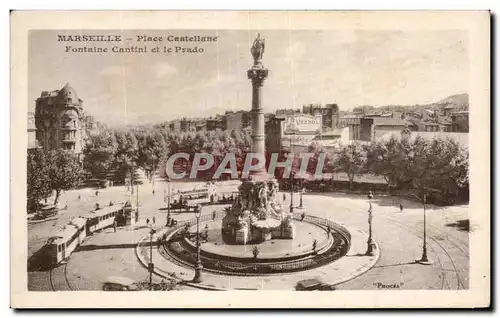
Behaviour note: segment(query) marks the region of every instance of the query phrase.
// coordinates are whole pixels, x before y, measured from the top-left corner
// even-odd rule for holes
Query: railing
[[[349,249],[351,236],[349,232],[341,226],[327,219],[305,215],[303,221],[332,229],[329,233],[334,237],[333,244],[325,251],[321,254],[313,255],[307,258],[295,260],[272,263],[268,264],[255,262],[247,261],[246,263],[213,258],[208,258],[202,255],[202,262],[205,269],[210,271],[221,272],[232,275],[247,275],[277,274],[285,272],[293,272],[311,269],[325,265],[334,261],[345,255]],[[189,266],[193,266],[196,262],[196,251],[188,249],[178,241],[170,241],[165,247],[165,251],[174,259]],[[169,232],[170,234],[184,227],[186,223],[192,224],[196,224],[196,218],[193,218],[177,225]],[[208,214],[200,217],[200,222],[205,222],[213,219],[213,214]],[[225,211],[219,211],[215,215],[216,219],[220,219],[225,215]],[[302,219],[301,213],[295,213],[294,218],[300,220]]]

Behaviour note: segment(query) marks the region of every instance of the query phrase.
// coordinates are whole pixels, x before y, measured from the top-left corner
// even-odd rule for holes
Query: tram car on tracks
[[[186,210],[191,206],[199,204],[207,204],[213,201],[216,196],[215,187],[211,186],[206,186],[201,188],[197,188],[185,191],[178,191],[172,195],[173,202],[171,202],[170,207],[172,209]]]
[[[54,236],[48,239],[44,248],[49,257],[52,266],[68,259],[73,252],[83,241],[88,236],[95,232],[103,229],[112,225],[119,214],[124,214],[124,204],[118,204],[112,206],[106,207],[82,217],[77,217],[73,219],[67,224]]]
[[[234,201],[238,195],[238,191],[234,191],[221,193],[217,193],[215,187],[211,185],[198,189],[194,189],[186,191],[179,191],[172,196],[173,200],[170,206],[171,209],[185,210],[189,210],[189,207],[199,204],[226,204],[234,202]]]
[[[119,214],[123,214],[124,208],[123,204],[116,204],[118,205],[108,206],[91,213],[85,216],[87,220],[87,236],[97,231],[101,230],[105,228],[113,225],[115,220]]]
[[[86,219],[78,217],[62,228],[54,237],[49,238],[46,244],[46,250],[50,257],[50,263],[54,265],[66,260],[71,254],[83,241],[87,234],[86,227]]]

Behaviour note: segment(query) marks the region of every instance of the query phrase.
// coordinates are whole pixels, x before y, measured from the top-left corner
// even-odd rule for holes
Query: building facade
[[[373,121],[369,131],[371,131],[369,139],[361,139],[367,141],[373,141],[378,139],[378,137],[383,135],[389,131],[401,131],[408,126],[408,122],[404,119],[398,118],[391,118],[377,117],[372,119]]]
[[[469,112],[467,111],[458,111],[460,112],[455,112],[451,113],[451,128],[452,132],[469,132]]]
[[[284,117],[276,116],[271,116],[265,123],[265,137],[266,149],[268,153],[280,153],[282,149],[281,144],[283,134],[282,127],[282,123],[285,119]]]
[[[322,115],[322,123],[323,127],[333,129],[339,128],[339,109],[337,104],[327,104],[324,106],[317,104],[311,104],[307,105],[303,105],[302,110],[303,114],[308,114],[313,116]]]
[[[28,140],[28,144],[27,148],[30,149],[39,148],[38,143],[36,137],[35,112],[28,112],[27,133]]]
[[[278,116],[278,115],[273,116],[267,120],[265,125],[266,145],[267,151],[271,153],[290,152],[300,152],[302,147],[299,149],[297,145],[308,144],[316,137],[322,133],[322,115],[320,114],[313,116],[306,114],[294,112],[290,112],[285,115]]]
[[[225,116],[221,116],[219,115],[214,118],[210,118],[206,120],[206,130],[208,131],[212,131],[218,129],[222,130],[226,130],[227,128],[227,121]]]
[[[39,145],[46,151],[60,149],[64,149],[72,152],[78,155],[82,153],[87,136],[87,130],[83,108],[83,102],[78,96],[76,91],[67,83],[62,89],[49,92],[44,90],[36,101],[35,118],[36,139]]]
[[[226,128],[229,130],[240,130],[250,126],[250,115],[248,111],[239,111],[235,112],[231,111],[227,111],[225,114]]]

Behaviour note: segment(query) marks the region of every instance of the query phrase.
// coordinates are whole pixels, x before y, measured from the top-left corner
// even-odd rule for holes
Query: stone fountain
[[[224,241],[229,244],[241,244],[261,242],[273,239],[293,239],[295,230],[292,214],[284,210],[278,202],[278,181],[263,170],[255,173],[241,183],[239,190],[239,195],[232,207],[226,209],[226,214],[222,222],[222,236]],[[265,45],[264,39],[259,34],[255,40],[251,49],[254,62],[253,66],[247,71],[248,78],[252,81],[252,107],[251,111],[252,131],[252,152],[264,156],[265,149],[264,126],[264,114],[261,102],[261,88],[270,71],[263,66],[262,61]]]

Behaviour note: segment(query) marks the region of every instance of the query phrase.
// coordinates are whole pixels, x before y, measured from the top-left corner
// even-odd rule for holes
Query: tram
[[[177,193],[174,193],[172,197],[173,201],[171,205],[172,208],[183,208],[191,205],[208,203],[213,202],[216,195],[215,187],[211,186],[206,186],[206,187],[184,191],[177,191]]]
[[[57,264],[61,262],[66,260],[76,248],[82,242],[84,237],[86,236],[85,225],[84,223],[82,227],[80,222],[76,223],[71,223],[64,226],[55,236],[50,238],[46,244],[48,254],[49,252],[51,264]]]
[[[85,238],[95,232],[113,225],[119,214],[123,215],[124,211],[124,204],[117,204],[96,211],[82,217],[77,217],[73,219],[67,224],[54,236],[48,239],[45,245],[46,250],[49,256],[51,264],[54,265],[66,260],[80,244],[82,244]]]
[[[96,231],[98,231],[107,227],[112,226],[118,214],[123,214],[123,205],[121,204],[105,207],[101,209],[91,213],[85,216],[87,220],[87,235],[91,234]]]
[[[176,210],[176,209],[188,211],[190,206],[191,207],[198,204],[226,204],[234,202],[234,199],[239,195],[238,191],[234,191],[219,193],[217,193],[215,186],[209,185],[199,189],[193,189],[186,191],[179,191],[172,195],[173,203],[172,201],[169,208]]]

